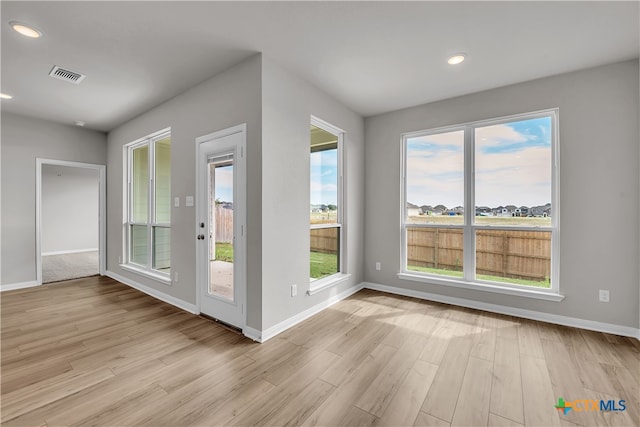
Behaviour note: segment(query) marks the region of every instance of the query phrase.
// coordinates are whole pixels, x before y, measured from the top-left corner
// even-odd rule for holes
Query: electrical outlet
[[[381,269],[381,264],[380,262],[376,262],[375,265],[375,269],[378,271],[382,270]]]
[[[192,196],[186,196],[185,199],[185,205],[188,207],[193,207],[194,205],[194,197]]]
[[[122,258],[120,255],[118,258],[118,263],[121,264],[122,264]]]
[[[178,196],[177,195],[174,199],[174,207],[178,208],[180,205],[180,197]]]
[[[174,271],[174,282],[177,283],[178,283],[179,275],[178,277],[178,272],[176,271]]]
[[[609,290],[599,290],[599,301],[602,302],[607,302],[607,304],[610,300],[610,297]]]
[[[297,284],[292,284],[291,287],[291,297],[293,297],[297,296]]]

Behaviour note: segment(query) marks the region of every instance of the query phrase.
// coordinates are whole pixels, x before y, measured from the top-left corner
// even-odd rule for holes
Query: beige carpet
[[[85,252],[69,254],[42,256],[42,267],[43,283],[47,283],[78,278],[91,276],[99,274],[99,260],[98,251],[93,251],[89,252]]]

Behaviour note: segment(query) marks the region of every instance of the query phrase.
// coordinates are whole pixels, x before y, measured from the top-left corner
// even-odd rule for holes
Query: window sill
[[[170,276],[165,274],[160,273],[156,273],[133,266],[129,264],[120,264],[119,266],[124,270],[146,277],[167,285],[171,285],[172,283]]]
[[[320,279],[310,282],[310,286],[307,294],[311,296],[329,288],[336,286],[348,280],[352,276],[349,274],[338,273],[333,275]]]
[[[401,280],[408,280],[440,285],[449,286],[480,291],[519,296],[524,297],[559,302],[563,300],[565,296],[549,291],[540,291],[533,289],[523,289],[477,282],[470,282],[462,280],[450,279],[411,273],[402,272],[397,275]]]

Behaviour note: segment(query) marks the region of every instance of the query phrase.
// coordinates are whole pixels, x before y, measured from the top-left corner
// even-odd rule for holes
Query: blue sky
[[[539,118],[516,122],[476,128],[475,139],[475,187],[476,205],[493,207],[507,204],[533,206],[551,202],[551,118]],[[464,159],[464,131],[457,131],[441,134],[412,138],[407,141],[407,172],[408,178],[407,201],[419,205],[432,205],[443,204],[448,207],[462,206],[464,197],[463,163]]]
[[[233,167],[231,164],[230,166],[218,167],[215,168],[215,198],[222,202],[233,202]]]
[[[310,162],[311,173],[310,176],[310,204],[337,204],[337,184],[338,180],[337,169],[337,149],[320,151],[311,153]]]

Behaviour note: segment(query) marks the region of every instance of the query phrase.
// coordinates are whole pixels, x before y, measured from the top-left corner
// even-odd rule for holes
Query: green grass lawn
[[[329,254],[310,251],[310,277],[313,279],[317,279],[337,273],[338,269],[338,260],[336,254]]]
[[[545,288],[550,288],[550,283],[548,280],[540,281],[521,279],[512,278],[488,275],[476,274],[476,279],[504,283],[522,285]],[[428,267],[408,266],[407,269],[411,271],[425,272],[429,273],[462,278],[464,274],[460,271],[445,270]]]
[[[222,243],[216,242],[216,260],[224,261],[229,262],[233,262],[233,247],[231,243]]]

